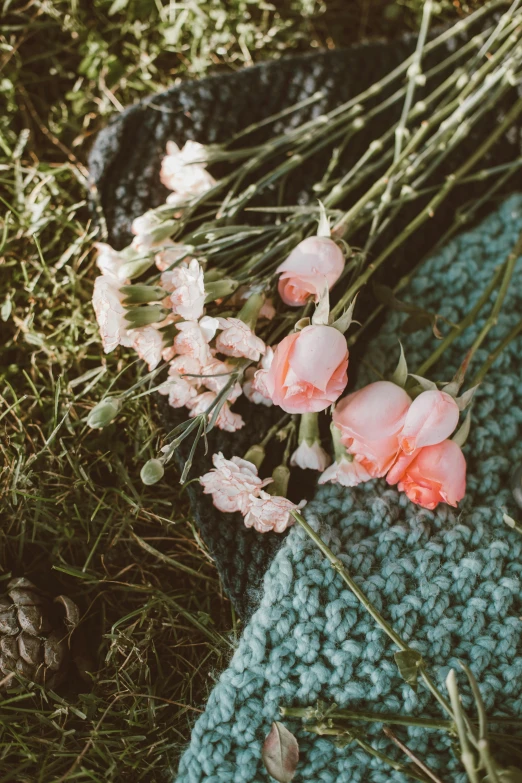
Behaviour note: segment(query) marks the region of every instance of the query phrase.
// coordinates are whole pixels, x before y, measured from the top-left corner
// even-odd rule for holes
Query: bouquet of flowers
[[[165,204],[133,220],[131,245],[120,252],[103,243],[97,243],[99,275],[95,282],[93,303],[106,353],[124,345],[135,350],[149,370],[125,395],[105,397],[89,414],[89,426],[102,427],[111,422],[138,388],[164,395],[173,408],[186,408],[186,419],[171,432],[158,456],[144,464],[141,480],[150,485],[161,479],[166,465],[183,440],[193,441],[180,481],[186,481],[196,449],[214,427],[234,433],[245,425],[234,405],[241,395],[252,405],[280,407],[281,419],[243,454],[212,455],[213,469],[199,477],[204,492],[212,495],[214,505],[224,513],[241,511],[246,525],[261,532],[286,530],[305,501],[287,498],[290,470],[309,469],[319,472],[319,483],[334,482],[350,487],[382,476],[415,503],[432,510],[441,502],[456,506],[465,495],[466,465],[462,450],[470,425],[470,411],[474,390],[495,357],[480,369],[466,391],[462,392],[468,365],[497,319],[522,243],[502,264],[477,304],[460,324],[447,324],[443,335],[436,318],[396,299],[407,278],[384,290],[360,324],[356,297],[408,238],[429,220],[455,186],[475,181],[492,182],[484,197],[468,209],[467,218],[519,168],[522,160],[493,168],[480,168],[488,151],[514,123],[522,108],[516,89],[522,75],[522,13],[515,5],[494,22],[492,12],[499,3],[489,4],[436,37],[428,38],[431,3],[426,2],[416,50],[403,64],[378,83],[345,104],[257,145],[253,141],[259,124],[244,129],[225,144],[206,146],[188,139],[181,148],[172,140],[161,163],[161,181],[170,191]],[[348,382],[349,350],[386,305],[399,306],[430,324],[441,344],[412,374],[398,340],[396,372],[342,398]],[[453,379],[427,379],[426,374],[450,343],[473,322],[498,288],[488,321]],[[286,181],[323,150],[329,150],[328,164],[314,187],[317,205],[281,206]],[[373,117],[402,102],[401,119],[369,144],[355,165],[340,174],[343,152]],[[426,57],[481,19],[487,26],[432,67],[423,68]],[[497,106],[507,106],[502,119],[479,147],[469,150],[465,143],[475,126]],[[263,475],[265,455],[274,445],[284,453],[271,475]],[[392,234],[406,207],[423,204],[406,226]],[[448,172],[447,164],[455,150],[465,151],[459,167]],[[274,193],[274,206],[259,207],[260,194]],[[321,437],[330,418],[331,448]],[[281,114],[320,100],[317,94]],[[461,214],[441,242],[460,226]],[[248,216],[255,213],[262,219],[249,225]],[[282,117],[266,118],[265,125]],[[214,167],[224,173],[214,178]]]

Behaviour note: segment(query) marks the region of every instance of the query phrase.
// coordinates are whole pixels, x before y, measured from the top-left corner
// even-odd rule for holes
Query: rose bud
[[[342,274],[345,263],[343,252],[330,237],[318,236],[313,236],[305,239],[296,246],[285,261],[277,268],[276,272],[280,273],[278,288],[279,294],[284,303],[290,306],[302,306],[311,295],[317,302],[327,283],[330,290]]]
[[[456,507],[458,502],[464,497],[466,488],[466,462],[460,447],[454,442],[450,440],[445,440],[440,443],[422,448],[414,455],[401,454],[393,468],[387,476],[387,483],[392,484],[398,483],[399,491],[405,492],[410,501],[430,510],[434,510],[440,501]]]
[[[399,436],[402,430],[411,401],[410,397],[400,386],[388,381],[377,381],[342,399],[336,407],[333,416],[333,423],[341,430],[341,441],[349,453],[354,455],[372,477],[380,477],[386,474],[399,452]]]
[[[290,334],[277,345],[271,366],[264,379],[267,392],[274,403],[289,413],[299,413],[320,412],[337,400],[347,384],[348,350],[344,335],[335,328],[324,325],[309,325],[299,332]]]
[[[457,426],[459,418],[459,409],[455,399],[445,392],[437,390],[429,390],[421,393],[412,403],[408,411],[399,440],[400,447],[406,454],[410,454],[417,449],[426,446],[434,445],[443,441],[451,435]]]

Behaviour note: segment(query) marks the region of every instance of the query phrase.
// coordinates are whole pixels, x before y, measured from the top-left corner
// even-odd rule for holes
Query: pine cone
[[[2,686],[11,688],[14,684],[13,673],[18,674],[38,684],[42,684],[49,688],[56,688],[66,677],[70,662],[69,637],[79,621],[79,609],[73,601],[65,596],[58,596],[52,601],[30,581],[24,578],[17,578],[10,581],[7,586],[7,595],[0,597],[0,671],[4,676]]]

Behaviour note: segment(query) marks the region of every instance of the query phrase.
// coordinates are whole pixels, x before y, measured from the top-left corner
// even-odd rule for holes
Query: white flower
[[[96,263],[102,274],[113,278],[121,284],[127,284],[128,282],[121,274],[121,268],[125,262],[118,251],[114,250],[108,243],[98,242],[94,244],[98,254],[97,256]]]
[[[216,342],[216,350],[228,356],[239,358],[243,357],[248,358],[254,361],[259,361],[261,355],[265,353],[266,347],[263,341],[255,335],[248,325],[239,319],[231,318],[219,318],[219,328],[223,330],[218,336]]]
[[[196,321],[184,321],[177,324],[178,333],[174,339],[174,348],[178,354],[190,355],[197,359],[201,365],[209,363],[213,357],[204,331]]]
[[[262,490],[256,495],[251,494],[249,498],[250,502],[250,506],[248,511],[244,518],[244,522],[247,527],[254,527],[257,531],[262,533],[272,531],[280,533],[293,524],[294,520],[291,514],[292,510],[300,510],[307,502],[303,500],[297,505],[286,498],[278,496],[273,496]]]
[[[200,477],[200,481],[203,486],[205,494],[212,494],[213,503],[216,508],[226,513],[239,511],[243,514],[247,513],[251,504],[250,496],[255,495],[273,479],[260,479],[257,474],[257,468],[253,463],[235,456],[229,460],[225,458],[222,453],[217,453],[211,457],[215,468]]]
[[[187,141],[181,150],[173,141],[168,141],[167,146],[167,155],[162,159],[160,178],[163,185],[174,192],[179,198],[175,200],[175,205],[207,191],[215,184],[215,180],[206,170],[206,154],[205,147],[197,142]]]
[[[197,396],[197,390],[189,381],[169,371],[169,378],[158,388],[158,392],[163,395],[168,395],[169,404],[175,408],[179,408],[185,406],[193,399]]]
[[[229,381],[231,372],[233,372],[234,368],[215,358],[210,362],[201,368],[201,381],[206,388],[217,394],[224,388]],[[229,390],[227,396],[227,401],[232,405],[242,393],[242,389],[239,383],[236,382]]]
[[[230,410],[228,403],[224,403],[221,408],[215,422],[215,426],[220,429],[230,432],[234,432],[240,429],[244,426],[244,421],[240,415]],[[191,410],[189,417],[190,418],[206,413],[218,395],[210,391],[207,391],[200,394],[195,398],[187,403],[187,407]],[[214,416],[215,407],[211,409],[208,414],[208,421]]]
[[[310,445],[304,438],[290,458],[290,465],[297,466],[303,469],[308,469],[324,471],[331,461],[331,459],[327,452],[323,449],[318,441]]]
[[[132,347],[136,350],[140,358],[146,362],[150,371],[156,368],[162,358],[163,344],[163,338],[161,333],[153,326],[148,326],[140,327],[133,329],[129,332]]]
[[[199,326],[205,338],[208,343],[213,339],[219,326],[219,319],[208,316],[203,316],[199,321]]]
[[[203,271],[196,259],[192,259],[189,264],[183,262],[170,271],[163,272],[161,276],[161,284],[170,294],[170,301],[173,312],[188,320],[196,320],[203,315],[205,298],[204,281]]]
[[[373,478],[372,477],[360,460],[356,456],[353,460],[343,457],[340,460],[335,462],[329,467],[325,471],[319,478],[318,483],[323,484],[330,482],[337,483],[347,487],[354,487]]]
[[[119,290],[119,284],[112,276],[100,275],[95,280],[92,301],[99,327],[105,353],[109,353],[121,344],[128,347],[132,344],[125,315],[126,311],[121,302],[123,297]]]
[[[193,249],[180,243],[166,241],[161,243],[163,249],[155,254],[155,262],[158,269],[163,272],[167,270],[180,259],[183,258],[185,262],[189,262],[191,259],[188,254],[188,252]]]
[[[248,400],[256,404],[262,404],[268,407],[274,405],[268,394],[265,382],[265,378],[272,363],[274,353],[271,347],[267,345],[265,354],[262,358],[258,369],[250,367],[246,369],[245,376],[246,380],[243,386],[244,393]]]

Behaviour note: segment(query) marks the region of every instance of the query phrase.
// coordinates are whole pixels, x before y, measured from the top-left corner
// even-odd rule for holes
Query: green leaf
[[[297,741],[293,734],[280,722],[274,721],[270,731],[266,738],[262,748],[262,760],[269,774],[279,783],[290,783],[294,776],[299,758],[299,749]]]
[[[404,389],[408,376],[408,368],[402,344],[399,342],[400,348],[400,355],[398,363],[396,368],[391,378],[391,381]]]
[[[401,676],[411,687],[416,693],[417,689],[418,672],[423,662],[422,656],[415,650],[407,649],[409,650],[400,651],[394,654],[394,658],[399,670]]]

